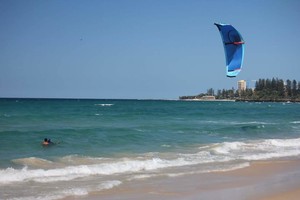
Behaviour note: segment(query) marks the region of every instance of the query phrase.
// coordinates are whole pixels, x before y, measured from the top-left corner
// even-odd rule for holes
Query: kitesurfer
[[[48,139],[46,138],[44,138],[44,142],[43,140],[42,145],[49,145]]]
[[[44,138],[44,142],[43,140],[42,145],[46,146],[51,144],[55,144],[51,141],[51,139]]]

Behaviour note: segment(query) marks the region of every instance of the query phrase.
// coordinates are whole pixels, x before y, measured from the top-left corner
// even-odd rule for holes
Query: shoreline
[[[205,102],[246,102],[263,103],[300,103],[300,100],[291,100],[289,99],[285,100],[286,99],[278,100],[261,100],[243,99],[211,99],[200,99],[195,98],[191,99],[179,99],[179,101],[189,101],[194,102],[192,101],[198,102],[196,101]]]
[[[86,200],[94,200],[98,199],[107,200],[137,200],[141,199],[146,200],[151,200],[155,199],[162,200],[179,200],[218,199],[221,197],[226,200],[234,199],[261,200],[267,200],[274,199],[278,200],[285,199],[298,199],[300,194],[300,160],[277,160],[273,161],[257,161],[251,162],[250,166],[243,168],[225,172],[216,172],[199,174],[187,175],[175,177],[159,177],[148,179],[143,179],[135,181],[126,182],[114,188],[98,192],[92,193],[86,196],[79,196],[75,198]],[[64,200],[69,200],[75,197],[68,197]]]

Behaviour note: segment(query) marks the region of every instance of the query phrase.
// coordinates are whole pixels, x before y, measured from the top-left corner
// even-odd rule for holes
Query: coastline
[[[193,101],[210,102],[250,102],[261,103],[265,102],[278,103],[300,103],[300,100],[288,100],[290,99],[284,100],[286,99],[278,100],[261,100],[245,99],[205,99],[195,98],[193,99],[179,99],[179,101]]]
[[[228,99],[180,99],[180,101],[196,101],[211,102],[236,102],[236,100]]]
[[[278,200],[285,199],[298,199],[300,194],[300,160],[277,160],[275,161],[259,161],[251,162],[250,166],[245,168],[224,172],[218,172],[198,174],[189,175],[174,177],[160,177],[135,181],[124,183],[117,187],[99,192],[90,194],[86,196],[77,197],[78,199],[91,200],[101,199],[104,200],[113,200],[117,199],[122,200],[128,199],[133,200],[144,199],[142,200],[162,199],[160,200],[170,199],[179,200],[183,199],[187,200],[206,199],[218,199],[221,197],[226,200],[228,199],[267,200],[274,199]],[[69,200],[73,197],[69,197],[64,200]]]

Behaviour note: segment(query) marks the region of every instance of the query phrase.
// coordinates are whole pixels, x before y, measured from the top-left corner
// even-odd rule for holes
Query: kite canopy
[[[244,57],[244,41],[240,33],[232,26],[228,24],[221,24],[215,23],[222,37],[226,59],[226,63],[227,77],[236,77],[239,73],[241,70]]]

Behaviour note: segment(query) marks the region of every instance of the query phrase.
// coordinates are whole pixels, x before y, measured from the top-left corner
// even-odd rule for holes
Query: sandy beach
[[[129,182],[121,185],[110,190],[106,190],[99,193],[91,194],[83,197],[78,199],[94,200],[98,199],[107,200],[123,200],[128,199],[133,200],[172,199],[179,200],[183,199],[187,200],[210,199],[244,199],[251,200],[258,199],[265,200],[298,199],[300,194],[300,160],[278,160],[276,161],[264,161],[252,162],[249,167],[231,171],[223,172],[196,174],[174,177],[159,177],[155,178]]]

